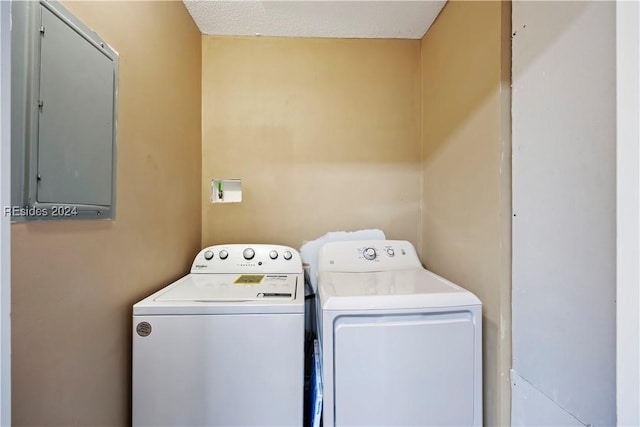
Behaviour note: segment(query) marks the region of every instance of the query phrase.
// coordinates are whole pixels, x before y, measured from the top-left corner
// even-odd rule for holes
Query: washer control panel
[[[191,273],[277,273],[302,274],[302,262],[299,253],[294,249],[286,246],[262,244],[229,244],[212,246],[202,249],[196,256],[191,269]]]
[[[320,249],[318,271],[345,272],[360,272],[383,271],[423,268],[413,245],[409,241],[386,240],[370,240],[368,241],[353,241],[331,242],[326,244]]]

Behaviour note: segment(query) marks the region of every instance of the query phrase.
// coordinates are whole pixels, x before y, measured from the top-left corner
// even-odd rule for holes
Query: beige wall
[[[13,425],[37,426],[124,426],[130,423],[131,306],[136,301],[187,272],[194,253],[200,248],[200,199],[201,49],[200,34],[181,2],[64,2],[69,9],[110,43],[120,53],[117,173],[117,217],[116,221],[16,224],[12,226],[12,348]]]
[[[303,242],[333,230],[383,228],[388,238],[407,239],[419,246],[421,198],[420,119],[420,40],[370,40],[259,38],[223,38],[204,36],[203,41],[203,164],[202,187],[203,245],[228,242],[277,242],[298,248]],[[209,204],[211,178],[241,178],[243,182],[243,201],[239,204]]]
[[[424,263],[427,268],[471,290],[483,301],[484,321],[484,425],[509,425],[510,397],[509,369],[511,365],[510,316],[510,112],[510,4],[498,2],[449,2],[422,41],[422,61],[424,204],[422,225]]]
[[[485,424],[490,425],[509,423],[510,313],[510,228],[509,5],[496,2],[450,2],[424,40],[365,40],[201,37],[181,2],[65,2],[69,8],[120,52],[117,221],[111,222],[37,223],[12,225],[13,411],[14,425],[125,425],[129,422],[131,304],[185,273],[194,253],[203,245],[227,242],[275,242],[295,246],[332,230],[382,228],[389,238],[411,240],[422,254],[426,267],[474,291],[485,303]],[[209,204],[211,178],[243,178],[242,204]]]

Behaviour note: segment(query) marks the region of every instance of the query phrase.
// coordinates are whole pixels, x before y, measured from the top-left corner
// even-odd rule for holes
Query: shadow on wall
[[[438,118],[437,131],[427,127],[423,128],[423,140],[448,142],[461,124],[467,123],[470,119],[498,89],[494,67],[495,63],[491,57],[487,57],[487,51],[496,54],[497,40],[484,38],[481,15],[485,12],[479,11],[472,16],[473,22],[468,22],[464,25],[448,28],[446,36],[454,40],[454,44],[464,50],[464,54],[458,54],[454,51],[440,51],[438,47],[423,49],[423,64],[432,62],[429,58],[437,58],[433,62],[432,73],[439,75],[446,74],[446,80],[454,83],[441,90],[446,90],[446,96],[435,87],[423,94],[425,99],[435,98],[444,101],[435,106],[433,112],[424,112]],[[545,34],[537,39],[535,45],[528,46],[530,55],[519,63],[518,69],[512,70],[514,79],[520,74],[527,72],[528,66],[543,52],[563,36],[571,26],[565,24],[575,21],[584,13],[586,6],[585,2],[565,2],[567,7],[559,10],[550,17],[556,25],[545,26]],[[443,145],[429,143],[424,146],[424,158],[427,162]],[[520,28],[511,28],[511,39],[518,37],[518,33],[526,32],[526,23]],[[502,73],[501,82],[510,85],[512,80],[511,73]],[[468,7],[470,2],[461,1],[448,4],[443,12],[458,2],[458,7]],[[441,16],[438,18],[423,40],[429,40]],[[477,2],[475,8],[482,8],[484,2]],[[431,76],[427,74],[423,77],[428,80]]]
[[[521,73],[526,73],[530,65],[535,61],[537,57],[563,37],[563,35],[569,31],[573,22],[577,21],[585,12],[588,6],[588,2],[584,1],[566,1],[562,2],[562,7],[553,7],[554,1],[537,2],[539,7],[552,7],[554,12],[546,14],[548,20],[545,24],[544,31],[536,31],[536,35],[535,44],[531,43],[526,46],[527,53],[527,57],[520,58],[517,69],[512,69],[513,79],[519,78]],[[526,22],[516,28],[512,28],[512,38],[515,39],[521,34],[527,31],[527,26]]]

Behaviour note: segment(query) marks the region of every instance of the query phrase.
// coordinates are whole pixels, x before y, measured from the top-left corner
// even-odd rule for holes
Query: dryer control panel
[[[248,274],[255,273],[263,274],[268,273],[293,274],[303,274],[302,263],[299,253],[294,249],[286,246],[265,244],[226,244],[206,247],[197,254],[191,268],[191,273],[244,273]]]
[[[320,249],[319,256],[318,272],[368,272],[402,270],[423,268],[413,245],[409,241],[389,240],[365,240],[363,241],[351,241],[331,242],[326,244]]]

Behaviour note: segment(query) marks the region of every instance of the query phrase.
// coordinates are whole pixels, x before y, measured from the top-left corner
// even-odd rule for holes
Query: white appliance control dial
[[[375,249],[370,247],[369,247],[365,249],[364,248],[363,254],[366,260],[373,260],[375,259],[377,255]]]
[[[247,248],[243,250],[243,255],[246,260],[250,260],[254,258],[255,254],[255,251],[251,248]]]
[[[229,244],[208,246],[201,249],[196,256],[191,267],[191,273],[200,274],[302,274],[302,261],[299,253],[295,248],[274,244],[242,243],[240,244]]]
[[[408,241],[371,239],[371,240],[334,241],[326,243],[318,252],[318,273],[327,272],[362,273],[422,269],[423,268],[412,244]]]

